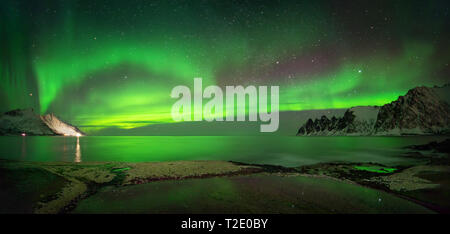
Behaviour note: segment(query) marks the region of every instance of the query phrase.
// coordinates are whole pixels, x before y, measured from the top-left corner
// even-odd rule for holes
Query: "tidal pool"
[[[103,188],[97,193],[80,202],[72,213],[204,213],[227,213],[231,214],[242,213],[409,213],[431,213],[433,212],[419,205],[384,192],[356,185],[330,179],[301,176],[281,176],[261,174],[255,175],[224,177],[219,177],[203,179],[192,179],[169,181],[162,181],[130,186],[116,187],[111,186]]]

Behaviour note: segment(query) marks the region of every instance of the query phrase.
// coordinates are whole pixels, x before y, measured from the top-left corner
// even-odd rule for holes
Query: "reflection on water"
[[[63,137],[62,156],[61,161],[66,161],[81,162],[81,146],[79,137],[77,137],[76,142],[73,142],[74,137]]]
[[[81,162],[81,150],[79,138],[77,135],[76,149],[75,156],[75,162]]]
[[[24,137],[22,136],[21,152],[21,160],[24,160],[27,152],[25,151],[27,151],[26,148],[27,148],[26,145],[26,137]]]

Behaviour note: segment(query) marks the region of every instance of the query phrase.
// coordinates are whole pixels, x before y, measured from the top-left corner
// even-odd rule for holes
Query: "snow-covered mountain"
[[[330,118],[323,116],[319,119],[309,119],[299,129],[297,135],[302,136],[321,135],[325,136],[346,135],[425,135],[450,134],[450,85],[442,87],[417,87],[408,91],[406,95],[400,96],[397,100],[379,107],[377,106],[365,106],[353,107],[347,110],[343,116]]]
[[[83,133],[76,127],[64,122],[58,118],[52,113],[46,115],[40,116],[41,120],[56,134],[58,135],[75,136],[79,136],[86,135]]]
[[[81,136],[86,135],[74,126],[64,122],[57,118],[54,114],[50,114],[43,116],[37,114],[31,109],[19,109],[6,112],[0,116],[0,135],[23,135],[21,134],[30,135],[56,135],[77,136]]]

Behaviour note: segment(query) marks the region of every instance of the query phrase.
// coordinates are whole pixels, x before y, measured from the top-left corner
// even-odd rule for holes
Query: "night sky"
[[[352,107],[358,105],[381,105],[394,100],[412,87],[442,85],[449,82],[450,42],[449,1],[276,1],[195,1],[138,1],[134,0],[106,1],[62,1],[33,1],[1,0],[0,8],[0,111],[6,111],[17,108],[33,107],[43,114],[52,112],[88,131],[108,127],[132,128],[155,123],[172,123],[170,112],[175,100],[170,98],[172,87],[179,85],[193,86],[193,77],[203,77],[203,85],[280,85],[280,111]]]

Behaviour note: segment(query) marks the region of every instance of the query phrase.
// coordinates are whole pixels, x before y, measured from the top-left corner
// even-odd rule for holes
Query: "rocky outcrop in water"
[[[427,135],[450,134],[450,107],[449,102],[450,86],[429,88],[427,87],[419,87],[409,90],[406,95],[400,97],[395,101],[380,107],[375,106],[355,107],[348,109],[342,117],[334,117],[329,118],[323,115],[320,119],[309,119],[298,131],[297,135],[303,136],[318,135],[332,136],[335,135]]]
[[[56,135],[77,136],[81,136],[86,135],[76,127],[62,121],[53,114],[50,114],[42,116],[35,113],[33,109],[19,109],[6,112],[0,116],[0,135],[23,135],[21,134],[30,135]]]
[[[450,138],[440,142],[434,141],[433,141],[429,143],[421,145],[414,145],[406,147],[411,149],[423,151],[428,151],[432,150],[437,152],[450,154]]]

